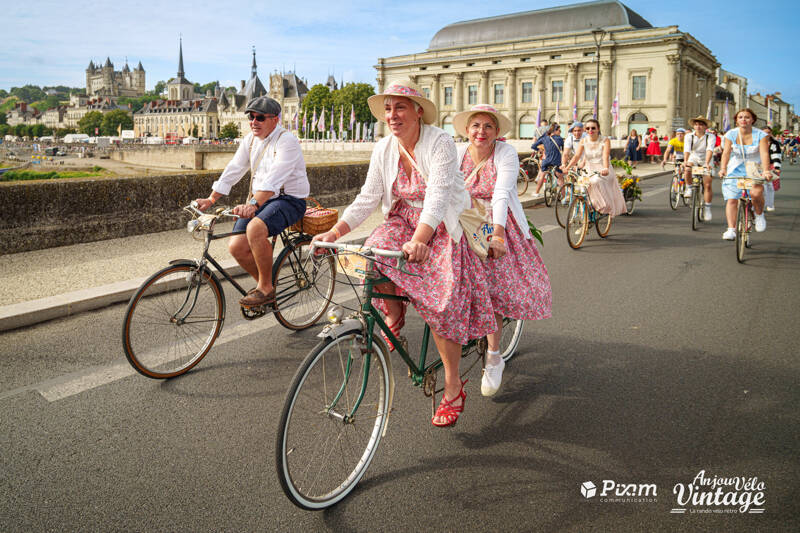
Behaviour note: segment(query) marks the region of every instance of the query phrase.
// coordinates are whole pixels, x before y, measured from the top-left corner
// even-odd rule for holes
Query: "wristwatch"
[[[249,204],[255,206],[255,207],[259,207],[258,203],[255,197],[254,197],[250,199]]]

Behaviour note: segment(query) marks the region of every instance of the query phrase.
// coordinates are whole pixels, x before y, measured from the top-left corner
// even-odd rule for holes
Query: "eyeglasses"
[[[247,116],[248,120],[252,121],[254,120],[258,122],[262,122],[266,120],[268,118],[273,118],[276,116],[274,115],[257,115],[252,113],[248,113]]]
[[[595,127],[585,127],[585,130],[588,131],[595,131],[599,128]]]

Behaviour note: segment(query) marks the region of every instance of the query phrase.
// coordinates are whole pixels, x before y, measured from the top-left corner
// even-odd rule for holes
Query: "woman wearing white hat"
[[[471,250],[459,223],[459,214],[471,204],[458,166],[455,144],[451,136],[439,128],[430,125],[436,119],[436,108],[415,84],[406,79],[389,84],[385,91],[368,99],[370,110],[377,119],[386,122],[391,134],[378,142],[373,151],[366,180],[358,196],[331,230],[316,238],[332,242],[361,224],[381,204],[385,220],[366,241],[366,245],[387,249],[402,249],[408,256],[410,270],[420,277],[405,275],[392,268],[383,268],[382,272],[393,281],[378,288],[383,292],[393,293],[399,291],[408,296],[418,312],[430,326],[444,366],[445,378],[444,394],[432,422],[436,426],[449,426],[455,424],[464,406],[465,396],[458,369],[461,356],[461,346],[469,340],[491,334],[496,327],[484,271],[480,260]],[[397,301],[383,300],[375,304],[387,315],[387,324],[396,335],[404,323],[405,307]]]
[[[485,396],[493,396],[499,389],[505,364],[499,351],[503,317],[527,320],[550,318],[552,297],[549,277],[545,266],[537,250],[516,190],[516,182],[519,169],[519,158],[516,150],[510,145],[496,140],[513,127],[511,121],[490,105],[478,104],[454,117],[453,122],[456,133],[467,137],[469,144],[458,147],[458,159],[472,202],[483,204],[487,213],[486,221],[493,226],[489,256],[483,264],[497,324],[497,330],[488,337],[488,348],[480,392]]]

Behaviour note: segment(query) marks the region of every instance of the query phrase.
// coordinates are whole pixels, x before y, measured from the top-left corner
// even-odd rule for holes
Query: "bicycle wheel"
[[[322,509],[335,504],[352,491],[364,474],[375,454],[387,422],[390,397],[390,373],[383,345],[373,340],[371,354],[365,354],[361,329],[353,329],[334,339],[325,339],[316,346],[303,362],[294,377],[286,397],[279,422],[276,451],[277,474],[284,493],[296,505],[305,509]],[[358,410],[353,411],[359,401]]]
[[[746,202],[739,200],[738,205],[736,224],[736,256],[739,263],[744,263],[744,252],[746,247],[747,231],[747,211],[745,206]]]
[[[632,215],[634,211],[635,207],[635,197],[630,187],[625,190],[624,198],[625,196],[626,215]]]
[[[156,379],[170,378],[183,374],[193,367],[207,354],[220,332],[224,321],[225,309],[222,287],[208,269],[199,270],[192,262],[168,266],[148,278],[132,297],[125,314],[122,333],[123,347],[126,357],[135,370],[148,377]]]
[[[751,248],[750,236],[753,230],[753,226],[755,219],[755,215],[753,207],[752,202],[747,202],[747,205],[745,221],[745,248]]]
[[[554,206],[556,221],[561,228],[565,228],[568,208],[572,198],[572,189],[566,185],[562,185],[559,189],[556,198],[555,206]]]
[[[507,362],[515,355],[523,331],[524,321],[517,319],[504,318],[502,333],[500,341],[500,351],[502,359]]]
[[[568,243],[572,249],[578,249],[584,240],[588,229],[588,217],[586,201],[583,197],[575,196],[572,200],[568,211],[566,232]]]
[[[520,169],[517,179],[517,191],[518,195],[523,195],[527,191],[529,180],[528,174],[526,173],[525,169],[521,168]]]
[[[702,203],[699,197],[699,188],[692,186],[691,209],[691,226],[692,230],[697,230],[700,219],[701,221]]]
[[[609,234],[613,219],[611,215],[607,214],[603,214],[595,211],[595,224],[598,235],[602,238],[606,238]]]
[[[332,256],[313,256],[310,252],[311,237],[307,237],[284,247],[273,268],[273,278],[276,290],[275,318],[285,327],[294,330],[301,330],[314,325],[325,312],[333,295],[335,284],[335,264]]]
[[[544,198],[546,207],[551,207],[555,198],[556,192],[556,182],[552,175],[548,173],[547,180],[544,191]]]
[[[685,182],[681,184],[680,189],[680,199],[684,207],[689,205],[689,201],[685,195],[686,189],[687,186]]]
[[[678,205],[678,197],[681,193],[680,192],[680,188],[679,179],[677,176],[673,176],[670,184],[669,197],[669,203],[672,210],[676,210]]]

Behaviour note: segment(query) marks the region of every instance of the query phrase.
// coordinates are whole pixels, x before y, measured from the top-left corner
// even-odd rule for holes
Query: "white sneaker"
[[[483,371],[481,382],[481,394],[484,396],[493,396],[499,389],[501,384],[503,371],[506,363],[501,359],[499,365],[486,365]]]
[[[771,212],[775,211],[775,207],[769,206],[765,207],[766,211]]]
[[[712,215],[711,208],[709,205],[705,205],[703,209],[703,220],[704,222],[708,222],[712,220]]]
[[[755,214],[755,232],[762,232],[766,230],[767,224],[766,219],[763,213],[761,215]]]
[[[685,190],[684,195],[682,195],[686,198],[691,198],[692,194],[692,189],[691,187],[687,187]]]
[[[729,228],[723,233],[722,238],[723,240],[727,240],[732,241],[736,239],[736,232],[735,228]]]

